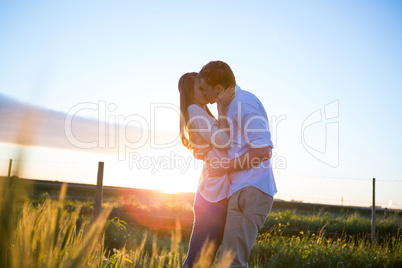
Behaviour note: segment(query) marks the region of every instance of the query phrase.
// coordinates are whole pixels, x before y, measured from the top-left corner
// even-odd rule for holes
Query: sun
[[[161,190],[165,193],[170,194],[175,194],[179,192],[175,190],[171,190],[167,189],[168,190]]]
[[[172,194],[183,192],[195,192],[196,188],[196,180],[191,180],[187,178],[189,177],[168,176],[170,172],[166,172],[166,176],[156,177],[153,178],[154,184],[153,182],[154,187],[153,189],[161,190],[165,193]]]

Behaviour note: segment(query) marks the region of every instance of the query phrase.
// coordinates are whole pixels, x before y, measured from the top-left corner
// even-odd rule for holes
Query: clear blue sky
[[[177,81],[182,74],[189,71],[197,71],[210,60],[221,59],[231,66],[241,87],[256,94],[266,107],[269,116],[286,115],[286,119],[278,124],[276,154],[286,158],[287,169],[277,171],[278,176],[294,174],[300,179],[301,187],[310,187],[320,176],[337,178],[335,183],[357,187],[355,181],[343,178],[361,178],[368,180],[373,177],[383,180],[402,180],[402,172],[399,167],[402,159],[402,109],[400,104],[402,92],[401,78],[402,70],[402,1],[248,1],[200,1],[196,3],[172,1],[150,2],[116,1],[0,1],[0,93],[46,108],[66,112],[77,103],[104,100],[117,106],[116,114],[140,114],[149,118],[149,103],[165,102],[178,105]],[[336,168],[326,165],[311,156],[301,144],[301,127],[304,120],[315,111],[336,100],[339,102],[339,118],[334,120],[339,123],[339,164]],[[178,130],[178,121],[174,113],[167,113],[157,118],[157,129],[172,131]],[[317,147],[323,146],[322,131],[318,128],[311,130],[309,143]],[[398,196],[402,189],[402,183],[385,183],[387,190],[384,195]],[[282,181],[281,195],[286,196],[285,176]]]

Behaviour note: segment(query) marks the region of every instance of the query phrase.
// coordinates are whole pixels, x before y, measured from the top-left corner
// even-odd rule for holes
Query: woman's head
[[[212,115],[206,105],[208,101],[200,88],[199,83],[198,73],[194,72],[183,74],[179,80],[178,87],[180,94],[180,109],[181,113],[180,122],[180,134],[182,141],[183,145],[187,148],[191,149],[191,146],[189,142],[190,137],[187,138],[188,134],[188,130],[189,126],[187,124],[189,121],[188,112],[188,108],[191,104],[195,104],[205,108],[208,114]]]
[[[179,80],[179,84],[178,84],[180,95],[180,102],[185,101],[188,105],[187,107],[192,104],[196,104],[202,106],[208,104],[208,101],[200,88],[199,83],[198,73],[194,72],[190,72],[192,73],[187,73],[183,75],[182,76]]]

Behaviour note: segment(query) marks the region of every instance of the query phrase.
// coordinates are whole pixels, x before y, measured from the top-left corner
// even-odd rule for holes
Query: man
[[[229,65],[221,61],[211,61],[203,67],[199,74],[200,78],[200,84],[204,94],[210,103],[215,103],[220,93],[226,90],[235,90],[235,97],[225,110],[219,110],[219,116],[226,116],[230,127],[231,146],[228,150],[228,159],[222,159],[209,168],[209,176],[220,176],[225,173],[230,173],[230,184],[228,196],[229,200],[227,216],[220,258],[225,250],[232,250],[236,255],[231,267],[247,267],[247,263],[251,249],[257,237],[259,231],[262,227],[273,205],[273,197],[277,191],[270,161],[273,146],[266,112],[263,106],[256,96],[251,93],[241,89],[236,84],[235,77]]]

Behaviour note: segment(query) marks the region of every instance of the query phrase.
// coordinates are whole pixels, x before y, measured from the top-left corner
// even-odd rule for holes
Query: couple
[[[180,105],[181,114],[180,123],[180,134],[183,145],[191,151],[196,158],[205,161],[194,202],[194,210],[195,218],[187,258],[184,264],[185,268],[192,267],[200,253],[203,245],[207,240],[214,243],[213,257],[221,245],[220,259],[225,251],[230,250],[234,253],[235,257],[231,267],[247,267],[247,263],[251,249],[263,224],[272,207],[273,197],[277,191],[270,161],[273,146],[269,129],[268,119],[265,109],[256,96],[236,85],[235,77],[229,65],[221,61],[211,61],[203,67],[199,73],[186,73],[179,79]],[[217,121],[209,110],[206,104],[217,102],[219,116]]]

